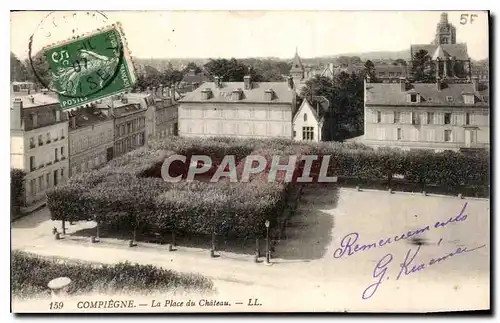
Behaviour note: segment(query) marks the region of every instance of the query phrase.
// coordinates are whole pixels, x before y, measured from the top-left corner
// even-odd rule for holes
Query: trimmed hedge
[[[10,173],[11,179],[10,187],[11,203],[11,219],[17,215],[20,211],[20,207],[24,206],[25,202],[24,193],[25,192],[24,185],[24,181],[26,174],[23,170],[17,169],[11,169]]]
[[[51,280],[61,276],[68,277],[72,280],[68,292],[72,294],[82,294],[94,292],[105,293],[133,292],[138,293],[165,292],[177,288],[207,291],[213,289],[213,282],[201,275],[179,273],[150,265],[131,264],[127,262],[114,265],[95,265],[82,262],[76,263],[59,261],[19,251],[12,251],[11,272],[12,292],[14,296],[23,298],[50,295],[47,285]]]
[[[160,177],[162,161],[171,154],[187,155],[187,164],[179,164],[170,176],[181,174],[185,177],[192,154],[211,155],[213,164],[212,174],[225,155],[236,155],[237,173],[240,179],[246,155],[262,155],[269,162],[274,155],[283,156],[281,163],[287,162],[289,155],[297,155],[299,160],[302,155],[315,154],[320,157],[313,165],[312,173],[318,175],[323,156],[331,155],[327,175],[352,178],[365,182],[388,182],[390,187],[394,175],[404,176],[405,181],[420,184],[422,190],[429,185],[445,187],[449,192],[457,193],[473,187],[475,194],[488,191],[489,179],[489,155],[487,151],[471,154],[448,151],[437,153],[428,150],[416,151],[405,151],[394,149],[382,149],[376,150],[357,144],[333,143],[312,143],[283,140],[212,138],[207,139],[172,137],[152,144],[153,150],[141,149],[131,152],[112,161],[101,169],[84,173],[70,179],[67,185],[58,187],[48,193],[48,206],[52,213],[52,220],[68,220],[72,221],[94,219],[109,229],[115,230],[165,235],[172,231],[189,234],[215,234],[234,237],[249,238],[264,236],[264,220],[275,222],[284,209],[290,183],[284,184],[284,172],[278,172],[277,182],[269,183],[267,177],[270,167],[269,163],[263,173],[250,176],[250,183],[229,183],[228,178],[222,178],[218,183],[192,182],[167,183]],[[301,175],[304,162],[297,162],[294,179]]]

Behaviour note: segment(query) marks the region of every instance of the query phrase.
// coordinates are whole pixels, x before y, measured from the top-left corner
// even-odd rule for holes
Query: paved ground
[[[211,259],[207,250],[179,247],[177,251],[169,252],[165,247],[143,244],[130,249],[125,241],[104,238],[101,244],[90,244],[88,239],[55,241],[51,233],[52,226],[61,226],[49,220],[48,210],[43,209],[32,215],[14,222],[12,230],[12,247],[44,255],[111,263],[122,261],[148,263],[183,272],[199,272],[213,279],[217,290],[216,299],[248,302],[248,298],[258,298],[262,306],[258,310],[305,311],[422,311],[489,308],[489,215],[489,201],[417,195],[376,191],[361,191],[315,187],[306,189],[297,214],[287,231],[287,239],[278,244],[272,266],[254,262],[251,256],[223,252],[219,258]],[[394,241],[394,237],[410,231],[424,228],[428,225],[430,229],[419,235],[425,243],[419,247],[408,240]],[[352,250],[362,250],[339,258],[342,238],[351,233]],[[437,229],[433,227],[437,221],[446,222],[450,217],[455,218],[466,204],[466,219]],[[365,289],[380,280],[382,281],[373,296],[366,299],[361,298]],[[375,266],[382,259],[390,260],[384,273],[382,268],[373,275]],[[461,252],[430,266],[428,261],[456,252],[458,247]],[[234,305],[228,310],[243,311],[254,309],[243,305]],[[73,231],[92,226],[91,222],[68,227]],[[408,252],[407,270],[397,278]],[[379,245],[379,240],[390,238],[382,249]],[[354,233],[358,234],[358,248],[354,248]],[[364,295],[368,297],[377,286],[373,285]],[[473,251],[463,252],[464,248],[471,249],[485,245]],[[198,310],[217,310],[217,308],[194,308]],[[20,308],[28,303],[17,302]],[[373,242],[377,246],[368,248]]]

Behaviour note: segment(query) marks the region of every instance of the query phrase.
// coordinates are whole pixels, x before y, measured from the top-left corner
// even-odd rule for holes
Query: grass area
[[[176,290],[197,291],[209,291],[213,289],[213,281],[198,274],[189,274],[179,273],[150,265],[145,265],[126,263],[121,263],[114,265],[105,265],[80,262],[70,262],[47,258],[19,251],[12,251],[11,270],[12,294],[17,297],[24,298],[30,298],[50,295],[50,291],[47,286],[50,280],[61,276],[68,277],[72,280],[68,292],[73,295],[78,295],[90,293],[123,293],[146,294]]]

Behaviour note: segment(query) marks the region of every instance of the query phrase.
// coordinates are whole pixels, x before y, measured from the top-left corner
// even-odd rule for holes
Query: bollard
[[[59,277],[50,281],[47,286],[51,291],[52,300],[53,299],[63,299],[67,297],[68,291],[69,286],[71,282],[71,279],[67,277]]]
[[[356,189],[357,191],[361,191],[360,188],[359,184],[358,186],[357,184]]]
[[[173,244],[169,244],[168,249],[168,251],[174,251]]]
[[[425,191],[424,191],[421,193],[425,196],[427,196],[427,192]]]
[[[211,258],[215,258],[215,252],[212,248],[210,251],[210,256]]]
[[[136,244],[135,245],[134,240],[129,240],[129,247],[133,247],[137,245]]]
[[[61,233],[57,232],[55,234],[55,238],[56,240],[60,240],[61,239],[60,234]]]
[[[458,193],[458,198],[461,199],[463,199],[463,196],[461,192],[459,195]]]
[[[389,188],[388,192],[390,193],[388,194],[392,194],[393,192],[392,188]]]

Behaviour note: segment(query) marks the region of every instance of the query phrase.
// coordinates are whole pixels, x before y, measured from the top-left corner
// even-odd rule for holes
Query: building
[[[402,78],[399,84],[389,83],[365,83],[364,114],[364,135],[362,139],[363,143],[377,147],[386,146],[407,149],[418,148],[440,150],[463,150],[473,148],[489,148],[489,99],[488,88],[482,87],[476,77],[469,83],[448,83],[444,81],[439,81],[435,83],[421,83],[409,84]]]
[[[172,135],[177,136],[178,134],[178,105],[175,99],[175,92],[174,88],[165,88],[161,86],[157,89],[153,89],[152,96],[154,103],[148,107],[147,116],[147,139],[152,140]]]
[[[45,204],[46,192],[58,184],[65,183],[68,176],[68,123],[67,116],[61,110],[58,100],[48,93],[36,93],[29,95],[12,95],[13,103],[11,109],[11,167],[26,171],[25,184],[25,207],[21,210],[28,210]]]
[[[317,142],[322,141],[325,136],[325,131],[324,127],[325,123],[325,113],[328,111],[329,103],[327,99],[323,97],[314,97],[313,99],[305,98],[293,118],[293,139],[297,141],[312,141]]]
[[[208,77],[202,72],[198,73],[193,69],[190,69],[184,76],[180,83],[178,84],[177,89],[183,94],[194,91],[197,88],[203,83],[209,81]]]
[[[70,176],[98,167],[112,159],[114,156],[113,146],[114,148],[114,121],[109,115],[109,111],[92,107],[82,108],[68,112],[69,124],[69,168]]]
[[[375,66],[375,75],[378,81],[384,83],[399,83],[401,78],[407,78],[407,67],[403,65],[396,65],[380,64]]]
[[[436,28],[436,33],[432,44],[411,45],[410,52],[412,61],[418,52],[425,51],[432,59],[435,65],[436,73],[436,77],[442,78],[471,79],[471,61],[468,55],[467,46],[465,43],[456,44],[456,30],[454,26],[448,22],[448,18],[447,13],[442,13],[441,18]]]
[[[296,95],[292,78],[287,82],[252,82],[251,76],[245,76],[243,82],[223,82],[219,77],[215,77],[215,82],[205,82],[196,90],[187,94],[179,103],[178,113],[179,131],[179,136],[197,136],[201,137],[216,136],[248,137],[263,138],[292,138],[292,117],[296,102]]]
[[[114,121],[114,158],[118,157],[130,151],[144,146],[146,142],[146,114],[147,108],[141,103],[131,103],[128,99],[128,95],[122,96],[121,101],[113,100],[112,107],[112,114]]]

